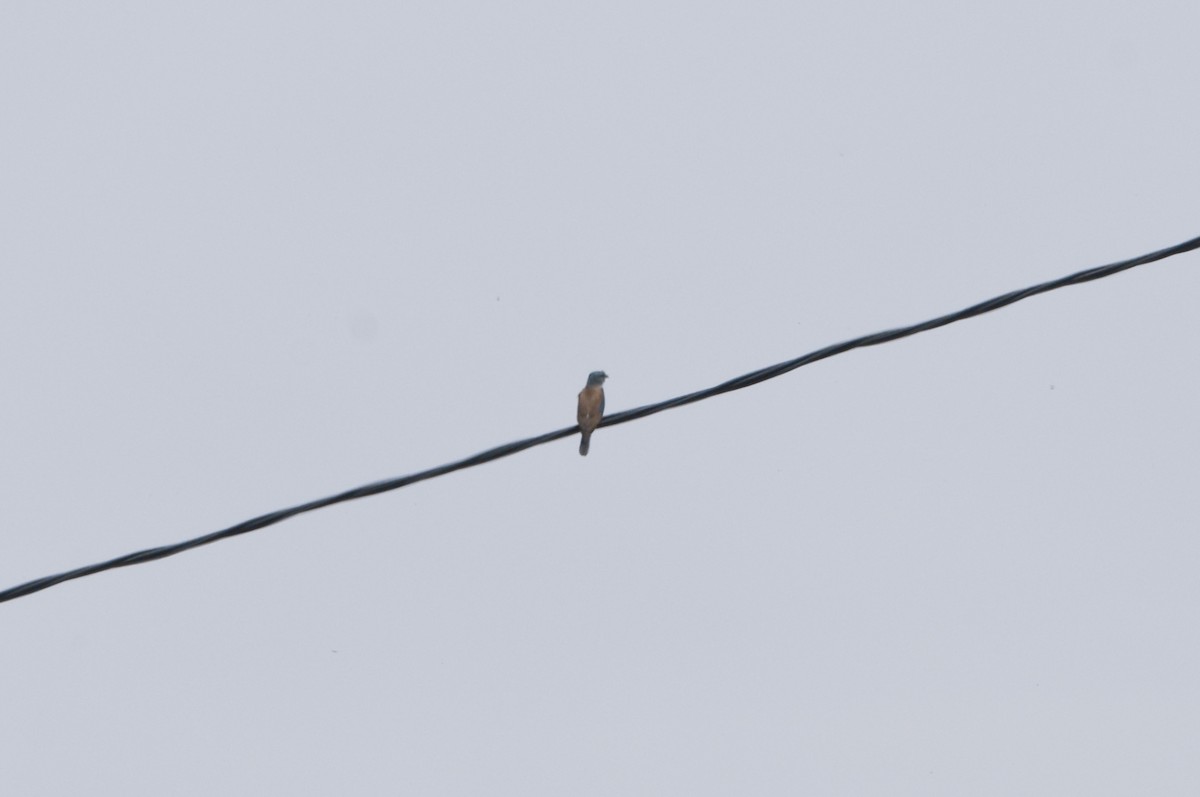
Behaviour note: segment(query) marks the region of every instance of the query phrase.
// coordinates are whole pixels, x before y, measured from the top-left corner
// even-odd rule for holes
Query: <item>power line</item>
[[[949,314],[908,326],[866,335],[820,349],[794,359],[754,371],[712,387],[656,403],[606,416],[599,426],[614,426],[763,382],[814,362],[858,348],[878,345],[990,312],[1042,293],[1107,277],[1122,271],[1200,248],[1200,236],[1185,242],[1138,257],[1081,271],[1064,277],[1001,295]],[[103,562],[27,582],[0,592],[0,603],[26,596],[61,583],[108,570],[165,558],[197,547],[267,527],[297,515],[332,505],[397,489],[422,481],[512,455],[527,449],[578,433],[578,425],[502,445],[454,462],[409,475],[373,483],[324,498],[272,512],[190,540],[135,552]]]

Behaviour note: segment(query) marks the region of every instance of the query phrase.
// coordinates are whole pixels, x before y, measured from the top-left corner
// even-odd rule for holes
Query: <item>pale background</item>
[[[835,3],[10,3],[0,25],[0,587],[227,526],[250,516],[571,424],[586,373],[607,369],[610,412],[684,393],[861,333],[921,320],[1018,287],[1200,235],[1199,7],[1195,2]],[[1200,422],[1197,418],[1200,258],[1192,253],[905,341],[838,357],[751,389],[597,433],[587,460],[573,439],[151,564],[94,576],[0,606],[0,791],[6,794],[1023,795],[1200,794]]]

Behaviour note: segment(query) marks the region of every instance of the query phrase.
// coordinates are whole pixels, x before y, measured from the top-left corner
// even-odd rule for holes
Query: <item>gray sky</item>
[[[570,424],[587,372],[605,369],[610,412],[687,392],[855,335],[921,320],[1012,289],[1200,235],[1196,3],[511,3],[16,3],[0,27],[0,409],[0,587],[230,525],[251,516]],[[574,439],[165,560],[73,582],[0,607],[0,781],[8,794],[840,795],[1195,794],[1200,790],[1200,565],[1196,348],[1200,260],[1192,254],[1035,299],[977,320],[821,363],[751,389],[597,433],[584,460]]]

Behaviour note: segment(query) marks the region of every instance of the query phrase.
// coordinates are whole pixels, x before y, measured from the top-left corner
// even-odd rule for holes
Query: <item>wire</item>
[[[1122,271],[1200,248],[1200,236],[1185,242],[1138,257],[1081,271],[1064,277],[998,296],[952,313],[912,325],[866,335],[822,348],[794,359],[754,371],[706,389],[607,416],[600,423],[601,427],[617,425],[761,383],[801,367],[854,349],[882,344],[993,311],[1042,293],[1107,277]],[[398,489],[409,485],[512,455],[530,448],[570,436],[579,431],[577,425],[502,445],[460,460],[413,474],[377,482],[288,508],[274,511],[190,540],[131,553],[117,558],[34,580],[0,591],[0,603],[29,595],[67,581],[113,569],[157,560],[211,543],[261,529],[300,514],[333,505]]]

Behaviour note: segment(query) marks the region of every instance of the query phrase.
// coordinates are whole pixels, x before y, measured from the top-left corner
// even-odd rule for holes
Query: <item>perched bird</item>
[[[605,406],[605,397],[602,385],[607,378],[607,374],[602,371],[595,371],[589,374],[587,383],[578,396],[577,421],[581,429],[580,455],[584,456],[588,454],[591,434],[597,427],[602,419]]]

